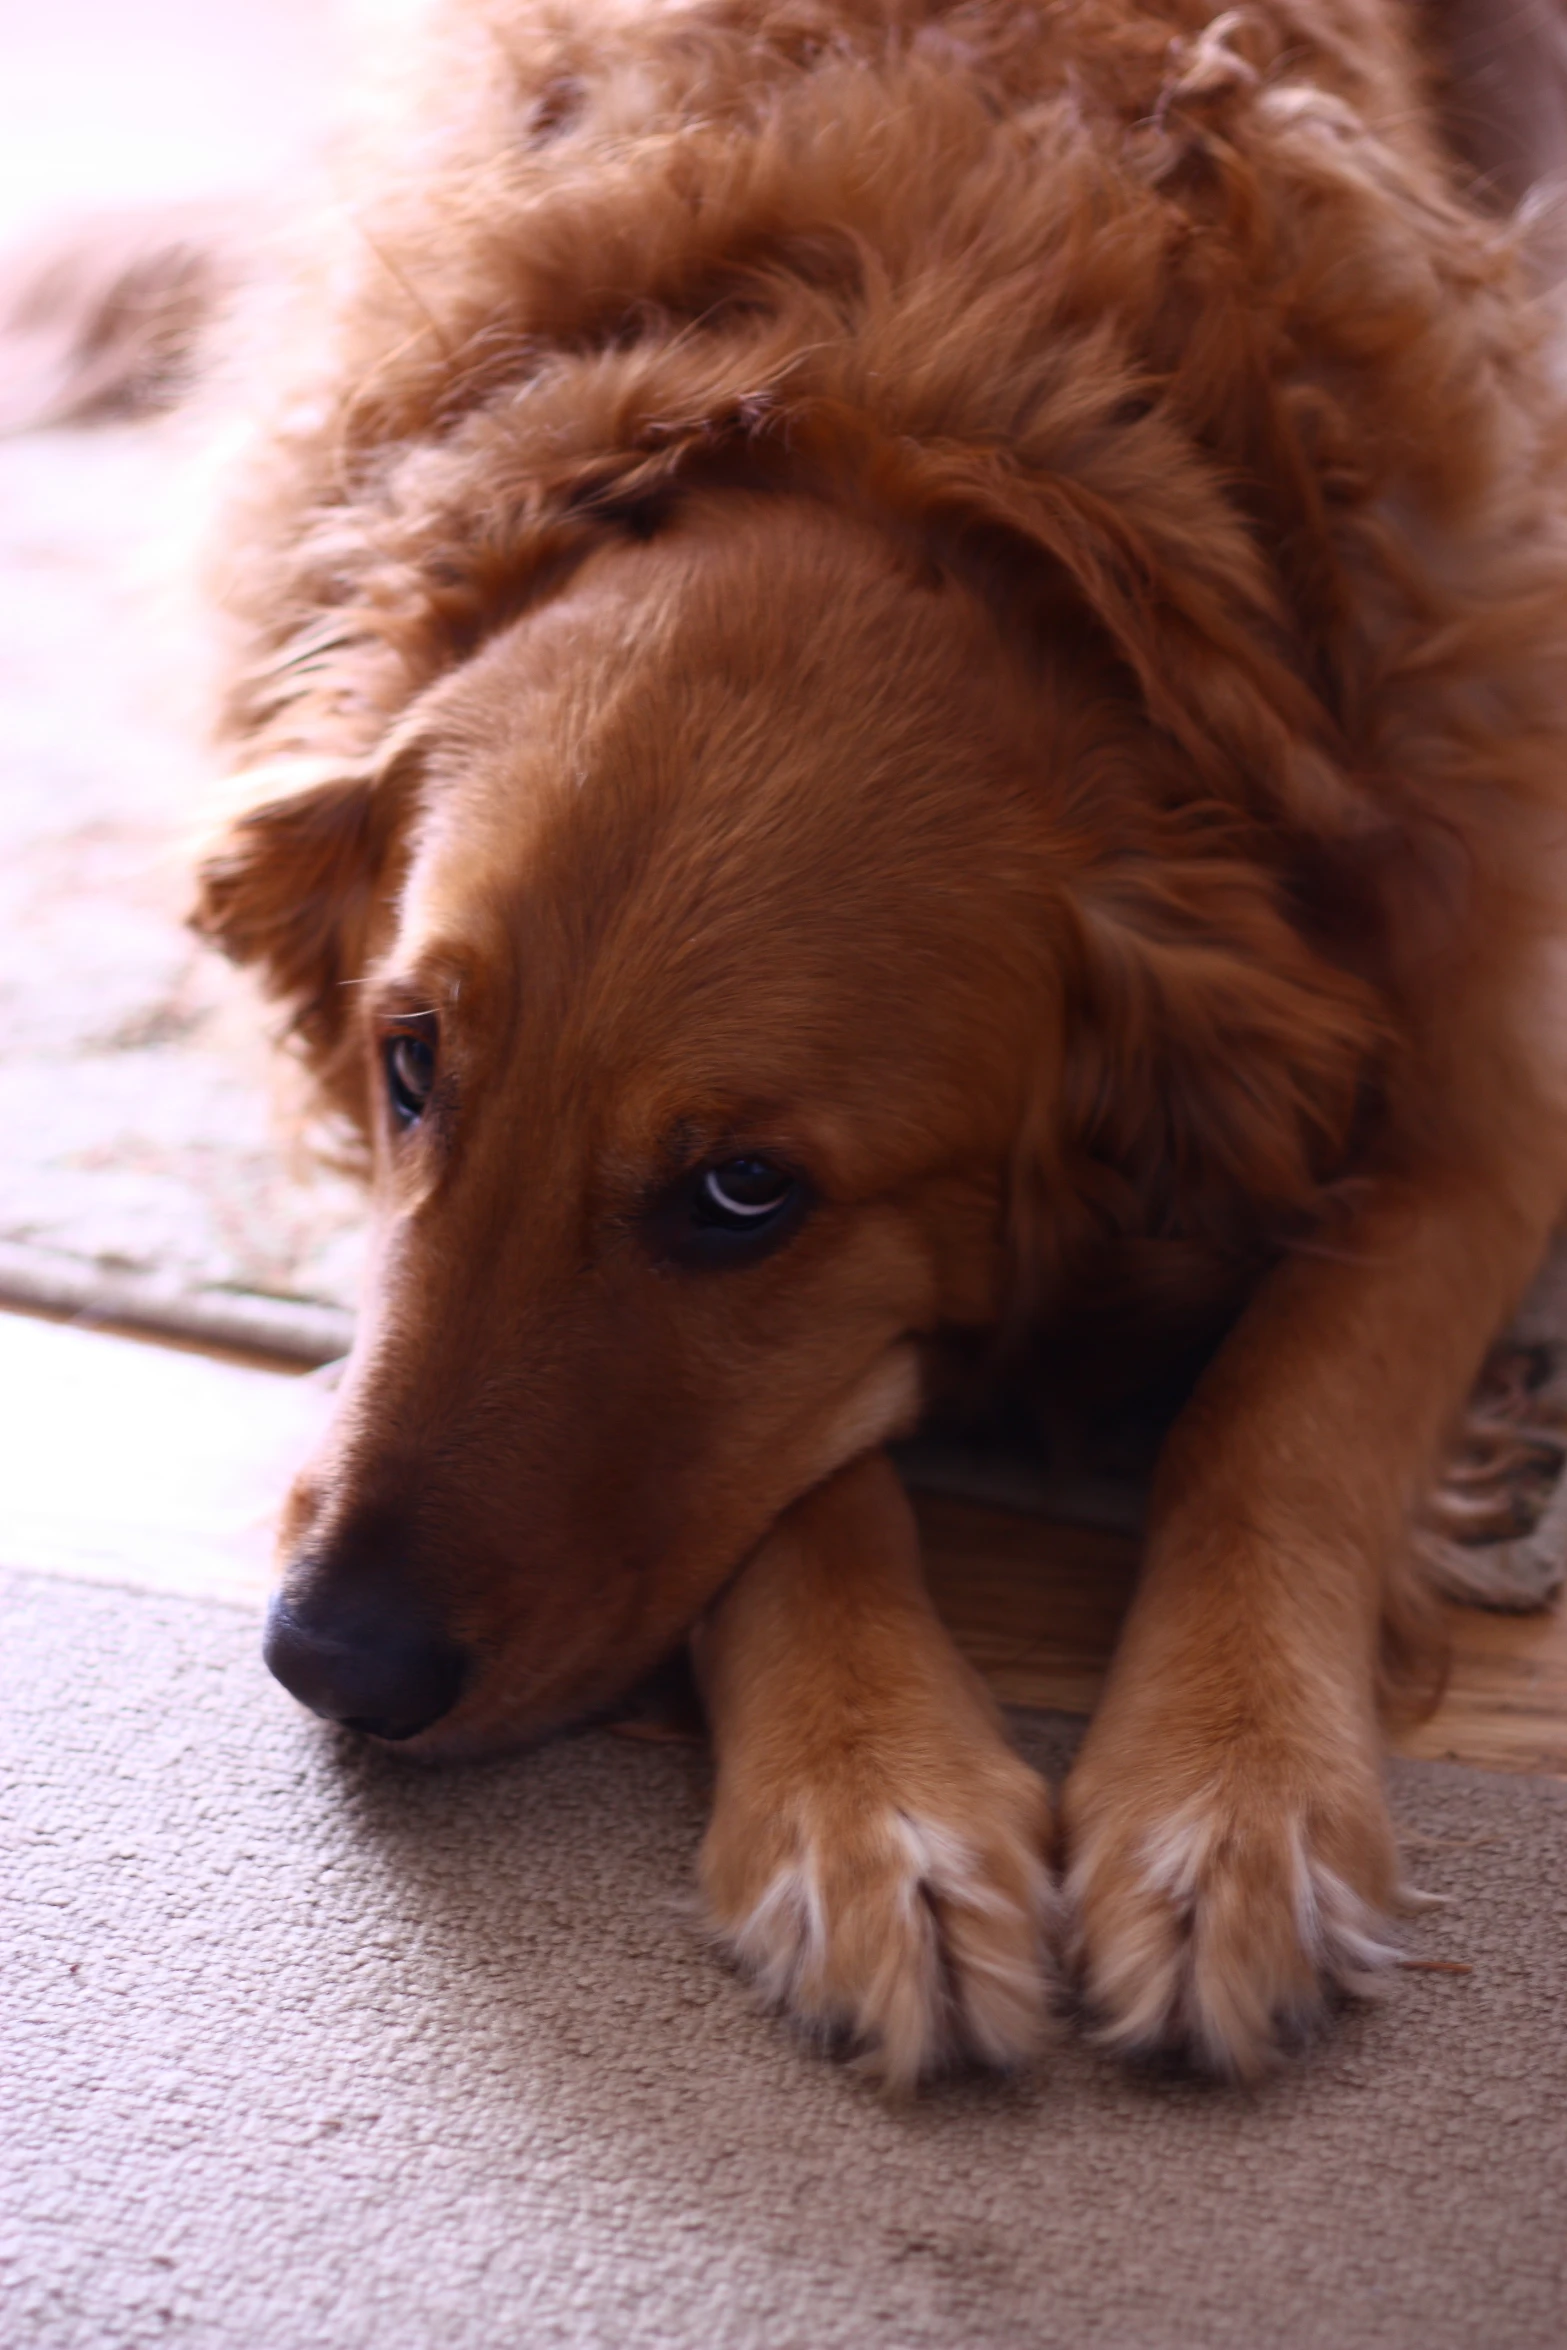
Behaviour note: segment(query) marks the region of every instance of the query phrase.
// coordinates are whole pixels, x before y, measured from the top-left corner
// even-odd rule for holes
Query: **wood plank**
[[[1449,1678],[1440,1704],[1430,1719],[1396,1735],[1395,1750],[1414,1757],[1466,1762],[1493,1769],[1567,1776],[1567,1612],[1560,1605],[1536,1616],[1510,1616],[1454,1606],[1445,1611],[1452,1646]]]
[[[330,1405],[319,1379],[17,1314],[0,1313],[0,1425],[5,1431],[5,1469],[0,1481],[0,1561],[57,1573],[168,1590],[254,1609],[268,1589],[273,1517],[287,1483]],[[917,1499],[932,1589],[956,1636],[1006,1703],[1088,1712],[1094,1703],[1137,1568],[1133,1539],[928,1494]],[[1446,1611],[1453,1649],[1448,1688],[1431,1719],[1396,1736],[1399,1752],[1505,1770],[1567,1774],[1567,1612],[1511,1618],[1455,1608]]]
[[[1137,1567],[1137,1544],[1127,1537],[1033,1520],[945,1497],[920,1496],[917,1503],[932,1590],[954,1635],[1005,1703],[1087,1713],[1095,1702]],[[1443,1609],[1451,1661],[1441,1701],[1427,1720],[1392,1732],[1393,1750],[1413,1757],[1459,1761],[1490,1769],[1567,1775],[1567,1610],[1512,1617],[1454,1606]]]
[[[1138,1544],[1124,1535],[1050,1522],[943,1496],[916,1495],[928,1580],[937,1605],[961,1646],[1005,1703],[1088,1713],[1095,1703],[1137,1569]]]

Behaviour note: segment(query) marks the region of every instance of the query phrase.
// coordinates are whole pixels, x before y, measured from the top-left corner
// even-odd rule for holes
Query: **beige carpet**
[[[1452,1900],[1413,1931],[1412,1947],[1473,1971],[1403,1973],[1384,2008],[1354,2015],[1300,2068],[1254,2097],[1117,2073],[1070,2036],[1038,2083],[950,2088],[910,2111],[886,2110],[855,2076],[801,2052],[705,1953],[681,1905],[701,1817],[701,1757],[597,1736],[468,1773],[429,1777],[336,1744],[265,1680],[243,1612],[36,1577],[0,1577],[8,1700],[0,1719],[8,1958],[0,1983],[6,2159],[0,2170],[0,2335],[31,2350],[437,2350],[638,2350],[1020,2350],[1023,2345],[1120,2350],[1557,2350],[1567,2307],[1567,1786],[1428,1765],[1395,1770],[1396,1805],[1419,1877]],[[1018,1728],[1028,1752],[1055,1768],[1070,1733],[1039,1717]]]

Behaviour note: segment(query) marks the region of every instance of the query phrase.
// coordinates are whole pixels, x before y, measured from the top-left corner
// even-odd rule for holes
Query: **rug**
[[[1432,1765],[1393,1766],[1392,1793],[1415,1875],[1449,1902],[1410,1929],[1413,1970],[1274,2083],[1248,2094],[1115,2069],[1069,2030],[1036,2080],[953,2084],[902,2110],[793,2040],[704,1949],[687,1901],[706,1779],[701,1751],[582,1736],[519,1759],[435,1775],[357,1750],[296,1710],[263,1674],[246,1612],[20,1574],[0,1575],[8,1690],[0,1731],[7,1964],[0,1978],[0,2259],[7,2339],[32,2349],[545,2350],[1084,2350],[1556,2350],[1566,2289],[1567,1786]],[[1037,1715],[1013,1723],[1030,1759],[1058,1775],[1074,1731]]]
[[[176,423],[42,434],[0,444],[0,1075],[10,1107],[0,1169],[0,1281],[10,1294],[63,1309],[115,1313],[241,1339],[256,1321],[247,1301],[255,1295],[344,1311],[356,1284],[362,1215],[354,1187],[286,1150],[265,1014],[246,985],[183,929],[190,854],[213,773],[203,743],[204,637],[184,587],[207,496],[201,460]],[[322,1337],[304,1314],[305,1344],[341,1351],[342,1323]],[[291,1317],[272,1314],[272,1337],[287,1345]]]
[[[207,454],[182,420],[6,436],[5,423],[35,411],[27,336],[0,343],[0,1076],[11,1112],[0,1162],[0,1285],[13,1297],[315,1355],[341,1351],[360,1249],[360,1205],[350,1189],[281,1149],[264,1020],[242,983],[197,949],[182,926],[191,841],[209,785],[204,618],[187,585],[210,505]],[[190,225],[272,215],[273,204],[319,183],[348,59],[372,59],[411,0],[195,0],[64,0],[7,24],[0,92],[0,309],[9,310],[47,256],[122,239],[126,250],[173,206]],[[256,1307],[258,1297],[326,1310],[327,1322]]]

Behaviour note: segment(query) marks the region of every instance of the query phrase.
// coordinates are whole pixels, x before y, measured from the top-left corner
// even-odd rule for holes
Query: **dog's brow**
[[[459,1002],[462,991],[461,975],[455,972],[448,974],[439,971],[382,975],[366,983],[374,988],[376,1014],[383,1019],[436,1018]]]

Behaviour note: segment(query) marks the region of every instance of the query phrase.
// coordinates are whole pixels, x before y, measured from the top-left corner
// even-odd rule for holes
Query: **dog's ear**
[[[192,926],[236,963],[256,968],[266,994],[283,1004],[314,1074],[338,1107],[354,1110],[353,1087],[344,1088],[344,1050],[351,1014],[351,988],[372,958],[396,891],[411,790],[406,760],[360,766],[297,758],[282,759],[239,776],[231,787],[232,810],[201,856]]]
[[[1029,1292],[1048,1292],[1064,1260],[1102,1244],[1179,1243],[1166,1259],[1239,1264],[1313,1220],[1374,1085],[1386,1031],[1372,991],[1319,956],[1287,919],[1272,878],[1244,860],[1175,854],[1124,860],[1080,873],[1066,903],[1060,1053],[1040,1082],[1022,1132],[1014,1191],[1014,1239],[1020,1275]]]
[[[1329,619],[1319,613],[1306,630],[1259,547],[1259,534],[1216,470],[1152,419],[1103,435],[1098,462],[1053,463],[1048,447],[1033,465],[1001,450],[899,449],[878,459],[886,496],[915,511],[926,539],[979,566],[989,594],[1021,617],[1033,603],[1041,632],[1054,637],[1061,622],[1061,589],[1110,650],[1152,726],[1183,755],[1204,798],[1323,841],[1344,837],[1363,819],[1338,763]],[[861,469],[871,477],[875,451]]]
[[[1159,1242],[1162,1264],[1190,1263],[1194,1295],[1211,1284],[1215,1261],[1241,1265],[1314,1218],[1376,1080],[1388,1033],[1378,996],[1320,946],[1369,863],[1387,860],[1338,756],[1330,695],[1296,657],[1296,624],[1248,523],[1218,474],[1154,416],[1080,439],[1072,460],[943,447],[888,452],[875,479],[919,517],[926,540],[974,569],[983,589],[1059,651],[1084,624],[1120,672],[1110,690],[1146,728],[1147,783],[1109,823],[1089,791],[1070,803],[1063,896],[1061,1052],[1040,1074],[1023,1120],[1012,1196],[1019,1296],[1048,1294],[1068,1260],[1094,1263],[1094,1236],[1117,1248]],[[1287,904],[1279,873],[1247,855],[1246,841],[1291,842],[1291,879],[1303,902]],[[1372,966],[1379,909],[1368,901],[1360,946]],[[1183,805],[1192,822],[1159,813]]]

